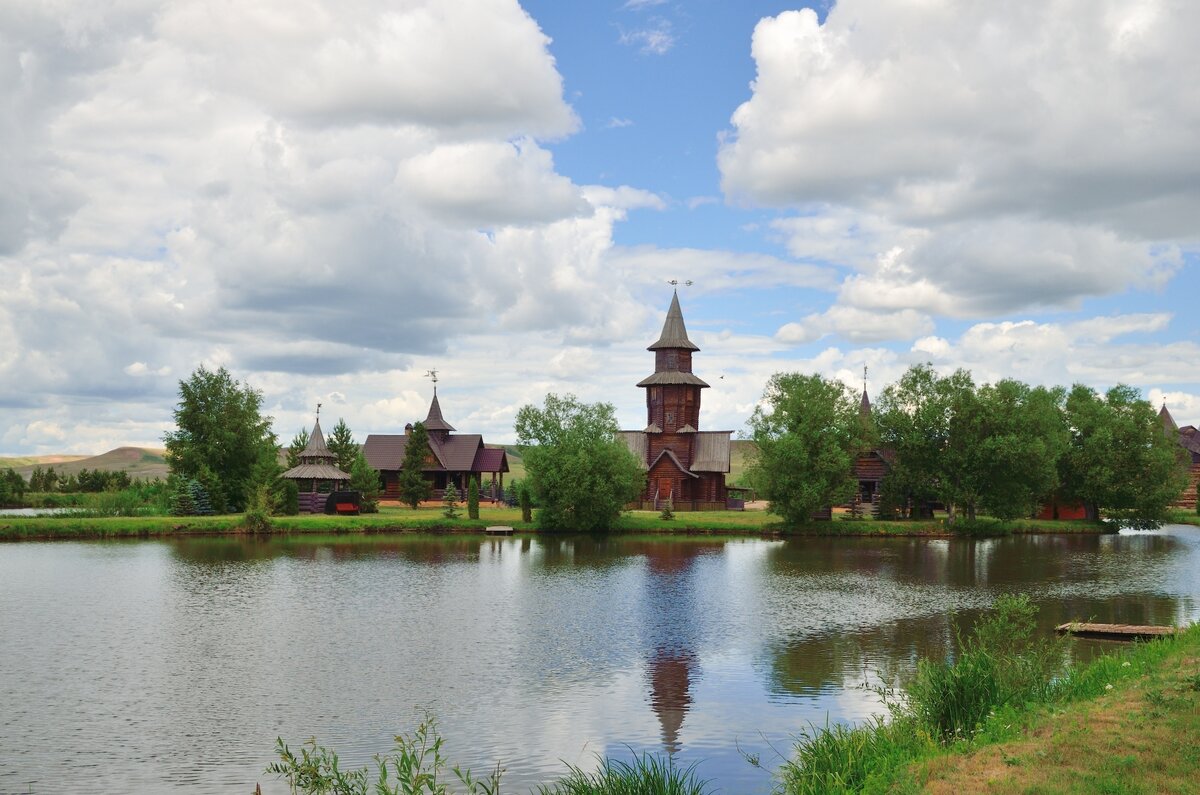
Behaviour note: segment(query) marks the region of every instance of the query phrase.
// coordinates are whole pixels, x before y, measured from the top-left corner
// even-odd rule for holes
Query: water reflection
[[[666,751],[685,764],[702,759],[701,774],[729,792],[769,792],[770,780],[744,763],[735,746],[767,758],[808,722],[860,720],[880,709],[877,699],[860,685],[882,672],[899,676],[920,658],[949,654],[955,637],[1003,592],[1027,591],[1040,607],[1043,631],[1070,619],[1165,624],[1200,618],[1200,534],[1187,527],[1157,533],[958,541],[909,539],[793,539],[351,536],[3,545],[0,553],[0,791],[157,793],[174,787],[202,793],[286,790],[261,774],[277,735],[296,742],[313,735],[339,750],[346,766],[362,765],[430,709],[438,716],[451,758],[478,769],[503,761],[508,789],[522,791],[563,771],[561,760],[589,766],[597,753]]]

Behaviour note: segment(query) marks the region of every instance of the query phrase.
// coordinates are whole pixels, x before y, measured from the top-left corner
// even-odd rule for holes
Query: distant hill
[[[158,448],[120,447],[97,456],[69,456],[63,455],[16,458],[0,458],[0,468],[11,467],[27,479],[36,466],[46,467],[53,466],[58,475],[77,473],[83,469],[109,471],[124,470],[131,478],[152,480],[156,477],[167,478],[169,469],[164,456],[166,450]]]

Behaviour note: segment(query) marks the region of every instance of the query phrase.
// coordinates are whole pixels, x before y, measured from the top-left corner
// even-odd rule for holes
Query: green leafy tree
[[[351,478],[349,488],[361,493],[360,510],[364,513],[378,513],[378,498],[380,490],[380,476],[379,471],[371,467],[362,451],[358,450],[350,470]]]
[[[459,493],[452,479],[448,483],[443,496],[443,515],[447,518],[451,519],[456,518],[460,515],[459,506]]]
[[[337,456],[336,466],[344,472],[350,473],[359,450],[359,446],[355,443],[351,430],[342,418],[339,419],[326,443],[330,452]]]
[[[31,472],[29,480],[29,491],[36,493],[40,493],[44,491],[44,472],[41,466],[37,464]]]
[[[636,458],[619,438],[613,407],[606,403],[584,404],[573,395],[548,394],[542,408],[526,404],[518,411],[515,426],[517,441],[526,465],[526,484],[539,505],[537,520],[539,528],[557,530],[600,531],[611,529],[626,504],[635,500],[644,488],[645,474]]]
[[[261,392],[236,382],[223,367],[214,372],[201,366],[186,380],[180,382],[180,400],[173,414],[177,430],[165,434],[166,457],[172,473],[200,481],[208,492],[214,508],[240,510],[245,507],[255,468],[264,457],[277,449],[269,418],[261,415]]]
[[[806,523],[818,511],[829,506],[846,502],[852,497],[856,485],[851,474],[855,457],[867,442],[867,431],[860,418],[859,405],[852,390],[841,382],[799,373],[778,373],[768,382],[763,398],[765,405],[757,409],[749,420],[756,449],[748,469],[748,477],[754,488],[769,501],[769,509],[790,524]]]
[[[469,479],[467,498],[467,502],[468,518],[475,520],[479,519],[479,507],[480,498],[478,482],[474,476]]]
[[[299,487],[296,481],[288,479],[282,479],[282,484],[278,499],[278,513],[281,515],[293,516],[299,514]]]
[[[57,490],[58,486],[59,477],[52,466],[49,466],[44,473],[42,483],[44,492],[53,492]]]
[[[1059,461],[1066,451],[1069,439],[1063,407],[1066,392],[1059,388],[1032,387],[1014,380],[1002,380],[993,385],[985,385],[978,390],[984,424],[977,442],[980,452],[980,507],[990,515],[1005,520],[1031,515],[1049,494],[1059,487]]]
[[[1186,487],[1188,462],[1186,454],[1174,439],[1167,437],[1153,407],[1132,387],[1117,384],[1102,397],[1089,387],[1076,384],[1066,399],[1066,417],[1070,435],[1069,447],[1062,461],[1063,494],[1082,501],[1090,518],[1106,517],[1124,524],[1143,528],[1156,527],[1167,518],[1168,507]]]
[[[426,463],[431,455],[428,439],[428,434],[423,423],[417,422],[408,438],[398,480],[399,493],[402,501],[409,505],[411,509],[416,509],[421,501],[429,499],[431,491],[430,485],[424,474]]]
[[[307,447],[310,440],[310,434],[306,428],[302,428],[294,437],[287,449],[287,469],[292,469],[299,465],[300,461],[300,456]]]

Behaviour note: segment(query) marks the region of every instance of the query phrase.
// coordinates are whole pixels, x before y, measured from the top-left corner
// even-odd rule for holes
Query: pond
[[[813,723],[860,721],[881,708],[864,682],[950,649],[955,627],[965,627],[1002,592],[1028,592],[1040,606],[1043,629],[1073,618],[1139,624],[1176,623],[1200,619],[1200,531],[1176,525],[1157,532],[1099,536],[1032,536],[982,540],[906,539],[791,539],[353,536],[0,544],[0,792],[251,793],[260,781],[265,794],[286,792],[285,784],[264,773],[280,735],[294,747],[313,735],[355,766],[390,748],[392,735],[413,730],[426,710],[436,716],[448,757],[481,772],[501,762],[506,792],[523,792],[564,772],[566,762],[592,768],[598,754],[628,759],[632,752],[671,753],[725,793],[768,792],[772,779],[742,756],[756,753],[773,770],[796,732]]]

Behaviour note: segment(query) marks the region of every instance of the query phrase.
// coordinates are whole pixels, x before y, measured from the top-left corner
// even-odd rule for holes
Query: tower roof
[[[866,390],[864,387],[861,398],[860,405],[860,414],[864,417],[871,415],[871,403]]]
[[[667,348],[684,349],[694,351],[701,350],[689,340],[676,291],[673,295],[672,301],[665,320],[662,332],[658,340],[646,349],[652,351]]]
[[[1178,427],[1172,416],[1168,410],[1165,401],[1164,402],[1158,416],[1164,427],[1164,431],[1169,435],[1178,430]]]
[[[450,431],[457,430],[447,422],[443,417],[437,395],[435,391],[429,410],[428,414],[424,422],[425,430]]]

